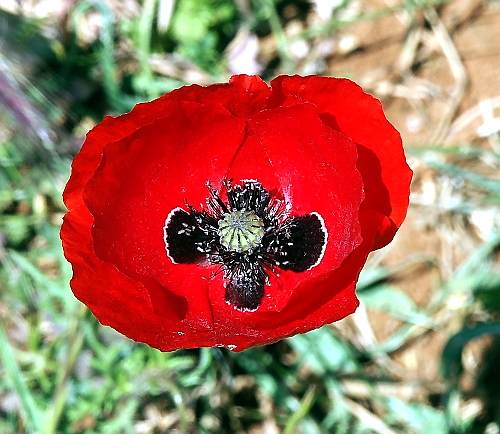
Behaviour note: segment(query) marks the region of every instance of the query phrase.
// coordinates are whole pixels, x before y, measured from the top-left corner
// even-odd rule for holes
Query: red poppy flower
[[[354,311],[358,304],[355,291],[356,280],[369,252],[388,244],[403,221],[407,209],[411,174],[404,157],[400,136],[385,118],[380,103],[350,80],[318,77],[280,76],[269,85],[256,76],[234,76],[228,84],[183,87],[149,103],[137,105],[130,113],[116,118],[108,117],[90,132],[73,163],[72,174],[63,196],[68,209],[61,232],[66,257],[73,267],[72,291],[104,323],[132,338],[163,350],[204,346],[223,346],[235,350],[270,342],[341,319]]]

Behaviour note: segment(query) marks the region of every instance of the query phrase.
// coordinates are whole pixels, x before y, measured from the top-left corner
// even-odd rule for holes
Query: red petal
[[[173,92],[182,92],[182,96],[183,100],[195,101],[205,103],[208,101],[216,102],[222,105],[233,114],[237,116],[246,117],[264,108],[271,96],[271,89],[259,76],[237,75],[230,78],[229,84],[217,84],[206,87],[195,85],[179,89]]]
[[[366,93],[357,85],[350,80],[324,77],[281,76],[271,82],[273,89],[273,103],[280,106],[305,102],[313,103],[323,115],[323,119],[333,127],[337,128],[359,145],[359,153],[358,168],[363,176],[366,198],[362,209],[369,214],[366,219],[376,219],[380,222],[375,240],[374,248],[379,248],[387,244],[392,238],[404,219],[408,207],[409,189],[412,173],[406,162],[400,135],[388,121],[378,100]]]
[[[325,319],[337,320],[351,313],[357,305],[357,300],[351,287],[346,290],[329,276],[335,270],[343,267],[343,262],[361,242],[358,212],[363,195],[360,175],[356,168],[356,146],[342,134],[324,124],[311,104],[304,104],[286,108],[263,111],[249,120],[248,134],[228,175],[236,180],[248,178],[260,180],[266,189],[283,193],[292,206],[292,214],[301,215],[316,212],[322,216],[328,231],[328,244],[322,260],[316,267],[301,273],[279,270],[279,277],[270,274],[271,284],[265,287],[265,296],[259,309],[255,313],[237,312],[230,306],[220,303],[224,295],[221,278],[212,283],[210,292],[217,326],[221,329],[218,334],[221,343],[227,346],[235,345],[240,350],[251,344],[274,341],[285,335],[293,334],[296,329],[309,330],[325,323]],[[360,265],[345,272],[349,277],[349,284],[353,286],[360,269]],[[230,324],[237,324],[238,328],[245,327],[245,337],[233,335]],[[331,307],[320,319],[312,314],[326,304]],[[289,310],[294,312],[293,318],[286,314]]]
[[[196,121],[199,112],[206,113],[205,118],[219,114],[226,117],[234,133],[230,140],[231,132],[226,129],[226,125],[218,124],[225,140],[219,141],[220,137],[213,137],[214,142],[204,142],[208,150],[213,145],[222,147],[234,139],[234,148],[241,139],[243,121],[231,122],[230,103],[236,100],[253,110],[256,99],[262,98],[258,91],[263,82],[259,79],[240,77],[231,84],[220,86],[227,95],[226,101],[211,98],[216,96],[211,89],[194,86],[182,88],[152,102],[136,106],[132,112],[117,118],[108,117],[89,133],[81,151],[72,164],[72,174],[65,189],[64,198],[69,211],[61,230],[61,236],[66,257],[72,264],[74,274],[71,285],[76,296],[88,306],[102,323],[110,325],[133,339],[145,342],[163,350],[170,350],[182,347],[212,346],[216,344],[208,300],[208,281],[200,281],[200,275],[207,272],[196,267],[182,270],[182,265],[175,269],[178,276],[175,280],[188,289],[198,288],[197,297],[188,304],[186,298],[175,294],[170,288],[149,277],[138,278],[134,273],[125,274],[116,267],[118,254],[109,263],[96,255],[91,232],[93,218],[83,200],[84,189],[101,163],[101,171],[106,165],[104,155],[108,150],[136,139],[135,144],[141,142],[146,149],[153,147],[164,151],[174,145],[178,153],[182,152],[182,141],[163,148],[154,133],[151,142],[142,142],[142,130],[164,118],[164,124],[171,123],[170,129],[178,129],[181,124],[194,135],[202,133]],[[172,123],[180,101],[198,100],[204,100],[206,104],[190,122],[178,124]],[[210,168],[227,167],[227,162],[205,159],[206,154],[198,151],[192,156],[194,165]],[[108,187],[129,181],[133,187],[134,181],[126,174],[120,179],[109,179]],[[206,191],[196,178],[194,184],[199,190],[198,200],[204,200]],[[177,171],[177,178],[189,181],[189,165],[185,172]],[[147,262],[149,258],[141,262],[135,252],[133,260],[148,267],[155,267]],[[117,197],[123,198],[130,192],[118,187]],[[117,154],[125,163],[129,155],[118,149]],[[163,256],[166,260],[162,236],[163,221],[159,233]],[[182,192],[174,189],[169,190],[170,196],[177,195],[174,200],[178,199]],[[183,205],[186,196],[182,195],[183,199],[174,206]],[[116,251],[124,252],[123,246],[118,246]],[[154,251],[150,253],[153,260],[158,251]],[[126,220],[122,220],[120,227],[126,226]],[[220,153],[230,153],[230,147]],[[156,176],[161,179],[162,173],[157,171]],[[94,193],[106,193],[106,188]],[[266,93],[270,93],[269,88],[264,84]],[[185,111],[179,110],[179,116],[183,116]],[[106,240],[113,242],[109,233]],[[118,238],[113,241],[117,247]],[[215,180],[220,182],[220,175]]]
[[[192,324],[184,318],[187,307],[186,299],[177,296],[164,288],[147,289],[142,283],[123,274],[113,265],[98,259],[93,249],[90,230],[92,223],[92,217],[88,211],[84,209],[66,215],[61,232],[61,236],[66,257],[73,267],[73,275],[71,286],[75,296],[89,307],[102,324],[111,326],[131,338],[165,350],[172,350],[186,345],[187,340],[191,346],[216,345],[212,330],[202,323]]]
[[[97,255],[105,261],[111,262],[128,275],[137,279],[151,279],[158,284],[179,295],[188,298],[189,306],[188,315],[212,323],[211,312],[207,295],[208,280],[214,268],[175,264],[166,256],[163,232],[166,217],[173,208],[185,206],[186,201],[196,206],[205,202],[208,193],[206,182],[219,186],[244,134],[244,122],[217,108],[190,102],[179,104],[164,118],[120,141],[107,145],[101,164],[84,191],[85,200],[94,218],[93,238]],[[185,284],[185,274],[193,277],[190,287]]]
[[[99,164],[104,147],[108,144],[119,140],[130,135],[135,131],[150,124],[159,118],[164,117],[173,104],[179,101],[192,101],[224,106],[227,110],[236,113],[252,112],[260,109],[270,97],[271,91],[267,84],[258,77],[254,76],[239,75],[231,78],[230,84],[220,84],[204,87],[197,85],[186,86],[171,92],[151,102],[137,104],[131,112],[117,117],[108,116],[98,125],[88,133],[82,148],[72,163],[72,172],[64,192],[64,201],[70,211],[81,204],[81,194],[83,187],[88,181]]]

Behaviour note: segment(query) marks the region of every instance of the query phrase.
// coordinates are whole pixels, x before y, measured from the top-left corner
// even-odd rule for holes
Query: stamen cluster
[[[273,197],[257,180],[246,180],[240,185],[233,185],[229,180],[223,183],[227,200],[223,200],[219,192],[208,184],[209,196],[206,202],[206,208],[198,211],[189,204],[188,211],[176,207],[169,215],[164,228],[167,253],[174,263],[199,263],[206,262],[219,265],[213,276],[224,273],[226,292],[226,301],[238,310],[254,310],[258,308],[264,295],[264,286],[269,283],[269,273],[276,273],[276,267],[299,272],[307,270],[318,264],[323,254],[327,239],[326,231],[321,217],[316,213],[292,218],[284,201]]]

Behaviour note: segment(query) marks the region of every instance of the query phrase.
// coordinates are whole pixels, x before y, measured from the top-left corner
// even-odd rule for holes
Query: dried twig
[[[446,140],[454,117],[465,94],[468,82],[468,77],[464,66],[457,49],[448,31],[440,19],[437,13],[434,9],[430,9],[425,12],[425,16],[431,27],[435,37],[441,48],[441,49],[449,64],[451,72],[455,80],[455,84],[450,96],[448,105],[436,129],[429,139],[430,143],[438,143]]]
[[[395,434],[397,433],[384,423],[383,420],[373,413],[361,405],[351,399],[345,398],[344,401],[348,408],[351,413],[356,417],[363,422],[364,425],[370,428],[375,432],[381,434]]]

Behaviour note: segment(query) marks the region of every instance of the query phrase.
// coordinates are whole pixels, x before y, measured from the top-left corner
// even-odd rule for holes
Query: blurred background
[[[0,0],[0,433],[248,433],[255,434],[378,433],[473,433],[496,434],[500,432],[500,320],[499,225],[500,179],[500,2],[491,0]],[[129,340],[99,323],[69,292],[70,267],[63,258],[58,234],[64,210],[61,195],[73,159],[87,131],[106,114],[127,112],[136,102],[148,100],[186,83],[209,83],[226,80],[233,73],[261,74],[266,80],[281,73],[318,74],[350,77],[382,100],[388,117],[402,133],[410,164],[415,172],[408,218],[392,244],[372,254],[359,282],[358,293],[362,303],[356,314],[338,323],[270,345],[235,354],[218,348],[163,353]]]

